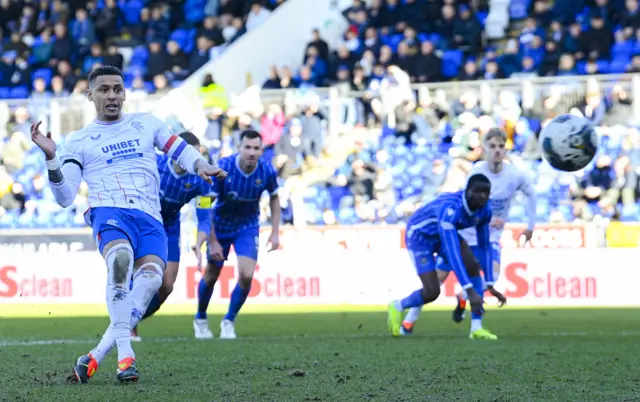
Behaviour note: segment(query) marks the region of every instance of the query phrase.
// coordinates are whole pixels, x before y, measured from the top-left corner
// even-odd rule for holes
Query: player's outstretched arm
[[[57,149],[55,142],[52,140],[50,132],[45,135],[39,130],[40,122],[31,124],[31,137],[33,142],[44,152],[49,181],[55,198],[58,204],[63,207],[67,207],[71,205],[75,199],[81,179],[81,163],[76,159],[68,159],[61,165],[56,153]],[[73,143],[68,147],[73,150]]]
[[[277,174],[274,169],[270,167],[270,171],[266,188],[270,196],[270,202],[269,202],[271,217],[271,222],[272,230],[268,242],[270,246],[269,251],[273,251],[279,249],[279,228],[281,220],[281,207],[278,192],[279,189],[277,181]]]
[[[460,219],[460,211],[452,205],[443,205],[439,215],[438,232],[440,239],[442,252],[454,271],[461,286],[465,290],[473,290],[473,285],[467,273],[464,263],[462,259],[459,236],[456,227],[456,225]]]
[[[178,136],[172,134],[171,129],[157,118],[158,127],[155,132],[155,141],[156,147],[166,154],[180,166],[191,174],[197,174],[209,183],[213,183],[210,177],[214,176],[220,179],[224,179],[227,173],[215,166],[209,164],[206,160],[194,147],[188,146],[187,142]]]

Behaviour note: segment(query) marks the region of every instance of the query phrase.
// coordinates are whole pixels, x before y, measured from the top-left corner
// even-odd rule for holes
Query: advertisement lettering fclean
[[[265,277],[259,275],[260,269],[260,265],[256,265],[256,276],[253,278],[249,295],[250,298],[260,296],[268,298],[309,298],[320,297],[320,277],[306,277],[302,276],[294,277],[289,276],[278,273]],[[221,299],[229,299],[235,283],[235,267],[231,265],[225,265],[222,270],[215,286],[219,289]],[[201,274],[197,267],[190,266],[186,268],[187,276],[186,287],[188,300],[197,298],[197,288],[201,278]]]
[[[506,297],[519,299],[529,297],[538,298],[565,299],[597,299],[597,278],[590,276],[564,276],[560,273],[545,272],[540,275],[529,275],[527,262],[514,262],[502,267],[501,277],[497,285],[503,289]],[[444,294],[449,297],[454,297],[457,291],[457,282],[451,274],[443,284]],[[487,292],[487,296],[491,295]]]
[[[0,267],[0,298],[8,298],[19,297],[30,298],[34,297],[39,298],[48,298],[73,297],[72,284],[72,279],[63,277],[46,277],[33,274],[26,276],[21,276],[18,272],[18,268],[14,266]]]

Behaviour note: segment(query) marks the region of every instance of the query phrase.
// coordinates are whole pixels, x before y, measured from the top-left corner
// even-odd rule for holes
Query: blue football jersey
[[[259,202],[262,194],[266,190],[271,196],[276,195],[278,190],[277,173],[271,164],[260,159],[252,173],[247,174],[239,168],[239,153],[223,158],[218,162],[219,167],[229,173],[225,181],[216,181],[213,186],[215,201],[213,209],[213,222],[217,236],[232,236],[237,233],[245,230],[258,228],[260,215]]]
[[[211,197],[213,194],[213,189],[211,185],[197,175],[186,173],[179,174],[175,172],[172,164],[172,160],[165,155],[158,155],[157,160],[160,182],[160,193],[161,213],[165,226],[167,226],[179,219],[182,207],[196,197]],[[199,227],[204,226],[210,226],[211,217],[209,211],[210,203],[198,201],[198,213]]]
[[[486,255],[481,262],[487,281],[493,281],[493,277],[491,261],[489,224],[492,216],[490,203],[486,204],[484,208],[476,211],[471,211],[467,204],[464,191],[450,193],[443,193],[427,204],[420,208],[412,215],[407,224],[406,233],[407,243],[430,249],[446,258],[456,274],[462,286],[468,285],[468,281],[460,250],[460,239],[457,230],[473,227],[477,228],[478,246],[486,249]]]

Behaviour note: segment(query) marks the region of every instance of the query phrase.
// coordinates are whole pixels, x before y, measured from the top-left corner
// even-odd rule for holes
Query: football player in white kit
[[[500,306],[504,305],[505,300],[494,293],[493,285],[498,278],[500,271],[500,258],[501,248],[499,243],[509,212],[510,204],[517,191],[523,192],[527,197],[528,227],[523,233],[527,242],[532,237],[536,216],[536,195],[532,184],[527,174],[519,170],[512,164],[504,163],[506,151],[505,147],[507,138],[503,130],[498,128],[493,128],[485,135],[484,144],[485,161],[477,162],[468,175],[480,173],[488,177],[491,183],[490,203],[493,214],[490,236],[494,277],[489,280],[485,277],[485,285],[490,292],[499,299]],[[482,325],[482,319],[472,319],[470,334],[470,339],[477,339],[498,340],[497,336],[486,329]],[[401,333],[406,336],[411,333],[421,311],[421,307],[416,307],[409,310],[404,320]],[[464,229],[459,231],[459,235],[465,239],[476,255],[477,252],[477,239],[475,230]],[[453,312],[453,320],[460,323],[464,318],[466,302],[461,294],[457,295],[458,304]],[[445,281],[451,269],[448,263],[439,257],[437,264],[437,271],[441,283]]]
[[[95,374],[101,361],[113,347],[117,345],[118,355],[117,379],[123,382],[137,381],[139,376],[134,352],[131,346],[130,331],[143,315],[151,299],[161,286],[167,255],[167,239],[163,226],[159,196],[159,180],[155,151],[156,146],[190,173],[194,173],[211,183],[211,175],[223,180],[227,173],[208,163],[196,149],[190,146],[181,138],[172,134],[170,128],[159,119],[148,113],[122,114],[121,109],[126,98],[122,71],[109,65],[95,69],[89,76],[88,99],[94,104],[97,116],[93,122],[68,137],[60,159],[50,133],[43,135],[39,130],[40,122],[31,126],[32,141],[44,152],[51,187],[57,202],[64,208],[72,205],[82,178],[88,183],[90,207],[84,217],[93,229],[93,234],[106,263],[108,273],[106,295],[110,324],[100,342],[90,353],[78,359],[71,379],[85,383]]]

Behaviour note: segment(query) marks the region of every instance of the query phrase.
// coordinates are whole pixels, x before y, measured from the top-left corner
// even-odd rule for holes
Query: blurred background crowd
[[[213,160],[232,153],[241,130],[253,127],[262,133],[266,160],[275,165],[280,175],[283,219],[292,224],[398,223],[404,221],[417,207],[441,191],[457,191],[474,162],[482,159],[482,137],[491,127],[503,127],[508,135],[509,161],[528,172],[539,196],[537,218],[541,223],[600,219],[638,220],[638,186],[640,174],[640,124],[634,92],[640,88],[632,73],[640,72],[640,8],[638,0],[355,0],[341,12],[348,26],[337,46],[329,46],[316,27],[309,27],[310,40],[297,65],[271,66],[268,80],[239,94],[230,94],[207,73],[200,87],[201,105],[207,120],[206,128],[198,133],[205,153]],[[242,36],[260,27],[280,7],[286,7],[285,0],[88,0],[0,0],[0,228],[82,227],[87,190],[83,183],[74,207],[61,211],[48,188],[43,157],[30,143],[29,122],[34,119],[62,127],[54,136],[62,147],[68,133],[82,126],[81,109],[86,106],[87,74],[96,66],[106,64],[122,67],[130,101],[163,96],[231,47]],[[542,159],[536,137],[546,121],[567,111],[590,118],[600,135],[601,151],[590,167],[575,173],[556,172]],[[511,212],[513,222],[526,221],[524,207],[517,202]],[[176,131],[190,128],[171,115],[166,120]]]

